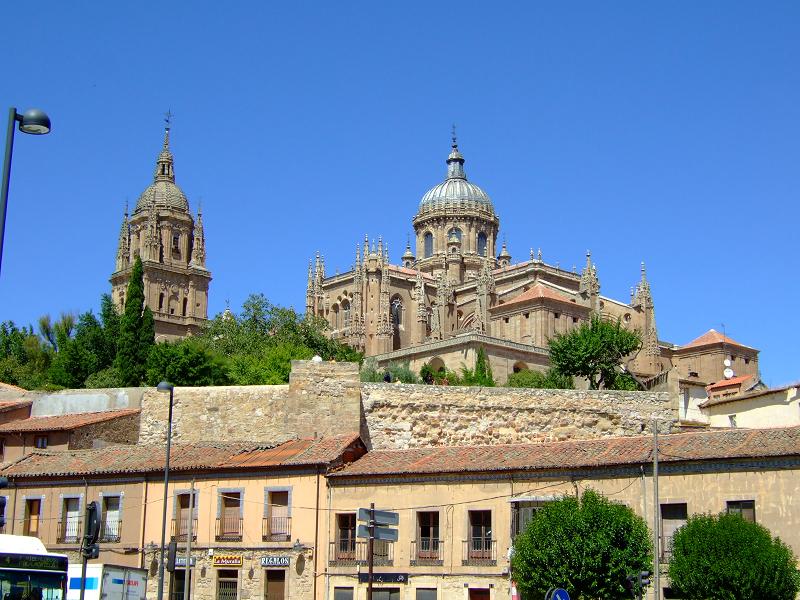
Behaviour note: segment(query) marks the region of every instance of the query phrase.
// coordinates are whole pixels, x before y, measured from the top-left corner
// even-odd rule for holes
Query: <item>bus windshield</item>
[[[27,570],[23,571],[8,570],[0,568],[0,600],[64,600],[67,574],[60,572],[34,571]]]

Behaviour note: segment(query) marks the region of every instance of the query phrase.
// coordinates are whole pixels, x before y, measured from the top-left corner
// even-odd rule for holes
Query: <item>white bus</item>
[[[0,534],[0,600],[66,600],[68,569],[68,559],[66,555],[48,552],[39,538],[25,536]]]

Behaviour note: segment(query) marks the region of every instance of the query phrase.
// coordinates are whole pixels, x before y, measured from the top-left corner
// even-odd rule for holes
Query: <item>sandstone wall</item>
[[[486,388],[393,384],[362,384],[362,435],[370,448],[382,449],[448,445],[472,445],[527,442],[634,435],[652,430],[652,417],[658,417],[661,421],[658,431],[669,432],[678,418],[666,392],[638,392],[571,390],[546,390],[515,388]]]
[[[359,431],[360,421],[360,387],[357,364],[324,362],[293,361],[289,385],[190,387],[176,387],[174,391],[173,412],[173,442],[203,441],[274,441],[291,437],[310,437]],[[143,395],[139,439],[139,443],[162,443],[166,438],[169,395],[148,388]]]

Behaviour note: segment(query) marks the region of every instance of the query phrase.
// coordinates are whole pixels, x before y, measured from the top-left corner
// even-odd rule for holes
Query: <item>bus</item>
[[[68,559],[66,555],[48,552],[43,543],[38,538],[25,536],[0,534],[0,600],[66,600],[68,572]]]

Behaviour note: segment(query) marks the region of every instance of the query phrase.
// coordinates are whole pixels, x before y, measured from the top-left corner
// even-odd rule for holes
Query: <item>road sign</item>
[[[551,588],[545,596],[545,600],[570,600],[570,597],[567,591],[561,588]]]
[[[374,510],[374,519],[376,525],[399,525],[399,514],[396,512],[383,511],[379,510]],[[370,521],[370,509],[362,508],[358,508],[358,520],[368,522]]]
[[[374,539],[394,542],[398,540],[398,530],[385,527],[374,526]],[[361,524],[359,524],[356,533],[357,537],[367,539],[370,537],[369,532],[369,526]]]

